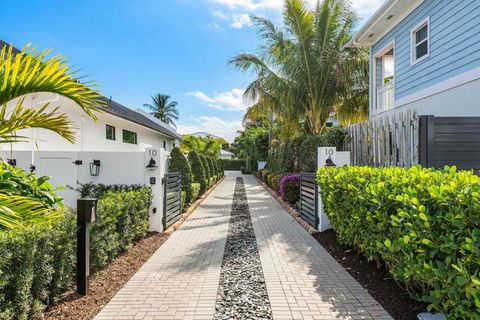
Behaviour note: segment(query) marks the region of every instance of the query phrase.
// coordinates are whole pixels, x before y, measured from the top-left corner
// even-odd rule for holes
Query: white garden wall
[[[162,232],[163,194],[162,179],[167,170],[169,153],[162,148],[148,148],[143,152],[97,152],[89,151],[85,152],[39,151],[33,153],[29,151],[0,151],[0,157],[15,159],[19,168],[30,170],[30,166],[33,162],[37,176],[51,176],[50,182],[57,187],[65,187],[66,189],[58,192],[64,199],[64,203],[68,206],[76,208],[76,201],[80,196],[77,191],[70,189],[81,187],[78,183],[83,184],[89,182],[107,184],[138,184],[151,186],[154,197],[150,211],[150,231]],[[90,171],[90,163],[94,160],[100,160],[100,171],[98,176],[91,176]],[[147,170],[146,167],[152,157],[158,166],[155,170]],[[82,164],[77,166],[74,162],[81,159]]]

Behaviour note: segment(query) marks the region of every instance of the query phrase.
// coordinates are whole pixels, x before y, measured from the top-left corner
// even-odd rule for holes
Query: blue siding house
[[[373,118],[394,113],[399,111],[416,110],[419,115],[450,116],[480,116],[480,0],[387,0],[383,5],[353,38],[349,45],[353,47],[364,47],[370,49],[370,117]]]

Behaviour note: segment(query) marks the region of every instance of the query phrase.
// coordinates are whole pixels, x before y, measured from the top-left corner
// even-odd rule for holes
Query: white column
[[[149,223],[150,221],[149,231],[163,232],[162,220],[163,212],[163,186],[162,181],[165,171],[165,161],[163,161],[165,153],[163,148],[145,148],[145,159],[144,163],[145,169],[145,184],[151,186],[153,197],[152,204],[150,210],[150,216]],[[150,170],[146,168],[152,158],[155,162],[156,168]]]

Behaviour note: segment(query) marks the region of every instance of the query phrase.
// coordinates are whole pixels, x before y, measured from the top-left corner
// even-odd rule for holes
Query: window
[[[166,151],[166,141],[163,141],[163,147]]]
[[[123,130],[123,141],[124,143],[137,144],[137,133],[126,130]]]
[[[115,133],[115,127],[110,125],[106,125],[106,139],[111,140],[116,140]]]
[[[429,55],[429,19],[424,20],[419,26],[413,29],[411,37],[412,39],[412,65],[428,57]]]

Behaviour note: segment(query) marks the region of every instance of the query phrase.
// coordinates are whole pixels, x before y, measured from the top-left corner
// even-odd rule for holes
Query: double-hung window
[[[417,27],[413,29],[411,34],[412,44],[412,65],[430,56],[430,41],[429,18],[421,22]]]

